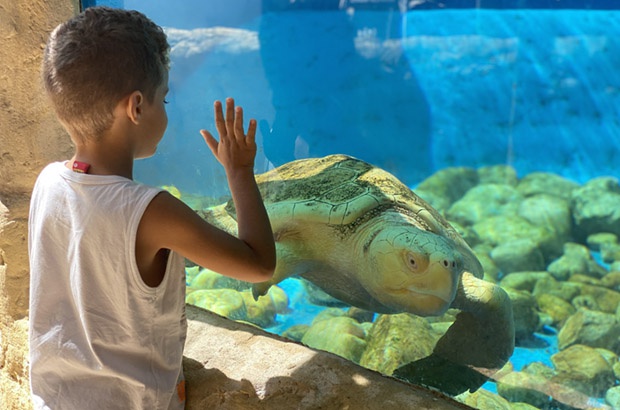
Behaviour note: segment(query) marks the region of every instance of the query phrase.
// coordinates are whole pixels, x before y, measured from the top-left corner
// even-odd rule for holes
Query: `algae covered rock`
[[[282,334],[283,337],[290,339],[294,341],[301,342],[303,337],[310,327],[309,325],[303,324],[294,325],[286,329]]]
[[[572,218],[569,200],[560,197],[547,194],[538,194],[533,196],[526,198],[519,204],[518,214],[529,222],[546,230],[555,238],[558,245],[567,242],[571,238],[572,222]],[[549,255],[553,257],[558,255]]]
[[[245,316],[245,306],[243,298],[238,291],[231,289],[200,289],[187,294],[186,299],[186,303],[209,310],[233,320],[244,320]]]
[[[466,392],[455,397],[456,400],[471,407],[482,410],[512,410],[511,404],[505,399],[497,395],[482,389],[480,389],[472,393]]]
[[[508,287],[518,290],[526,290],[532,293],[538,281],[542,279],[549,279],[553,280],[552,276],[547,271],[523,271],[521,272],[513,272],[504,276],[500,282],[500,285],[505,288]]]
[[[612,290],[620,291],[620,271],[612,271],[605,275],[601,280],[601,285]]]
[[[563,326],[567,319],[577,311],[571,304],[556,296],[548,294],[540,294],[536,296],[537,305],[540,311],[548,315],[552,320],[552,325],[559,329]]]
[[[439,211],[445,210],[450,204],[459,199],[470,189],[478,184],[478,174],[475,169],[466,167],[451,167],[439,170],[428,178],[422,181],[416,188],[416,193],[426,200]]]
[[[564,245],[562,256],[551,263],[547,269],[556,279],[562,280],[566,280],[571,276],[575,274],[581,274],[599,278],[603,276],[607,273],[606,269],[597,263],[592,256],[588,248],[583,245],[569,242]]]
[[[546,259],[552,255],[557,255],[562,246],[561,240],[556,237],[554,233],[549,231],[543,227],[537,226],[531,223],[524,218],[517,215],[508,215],[492,216],[482,219],[473,225],[473,229],[482,242],[492,245],[493,247],[516,240],[523,239],[530,240],[539,248]]]
[[[505,165],[493,165],[478,168],[479,184],[499,184],[512,186],[516,186],[518,182],[517,173],[513,166]]]
[[[549,382],[544,376],[525,372],[512,372],[501,378],[497,383],[497,390],[499,395],[511,402],[523,402],[540,409],[545,407],[550,401],[550,397],[541,386],[546,386]]]
[[[517,185],[517,189],[522,195],[527,197],[539,194],[547,194],[570,200],[572,196],[572,192],[580,186],[575,182],[553,173],[541,172],[535,172],[527,175],[522,178]]]
[[[430,355],[438,338],[427,320],[410,314],[403,313],[394,315],[380,315],[371,328],[367,338],[367,347],[360,360],[360,365],[390,376],[398,367]]]
[[[281,288],[274,286],[269,291],[267,295],[255,301],[250,291],[246,291],[240,292],[245,305],[245,313],[244,320],[264,328],[269,327],[275,324],[276,315],[288,312],[288,298],[286,294]]]
[[[507,185],[489,184],[485,184],[476,186],[469,190],[464,197],[454,203],[448,210],[446,214],[449,220],[453,220],[463,225],[472,225],[490,216],[507,215],[511,215],[516,213],[520,202],[523,198],[513,187]]]
[[[523,238],[500,244],[491,251],[490,256],[494,262],[504,275],[513,272],[524,271],[535,271],[545,269],[545,263],[543,255],[537,243],[529,239]]]
[[[614,409],[619,409],[620,407],[620,386],[614,386],[607,390],[606,394],[605,395],[605,401],[610,404],[613,408]]]
[[[251,283],[242,281],[222,275],[208,269],[199,269],[197,274],[194,275],[188,282],[191,289],[221,289],[223,288],[239,290],[249,289],[251,287]]]
[[[558,297],[570,303],[577,296],[581,294],[581,285],[577,283],[559,281],[549,275],[550,276],[541,278],[536,283],[531,293],[535,296],[542,294],[550,294]]]
[[[263,327],[268,327],[273,325],[277,314],[287,313],[288,307],[288,298],[285,293],[281,288],[274,286],[269,291],[266,297],[261,298],[257,301],[254,300],[249,290],[239,291],[232,289],[225,288],[221,289],[200,289],[189,292],[186,296],[186,303],[206,309],[226,317],[232,320],[243,321],[248,322]]]
[[[620,236],[620,186],[617,179],[612,177],[599,177],[590,181],[581,187],[573,191],[572,196],[573,217],[575,222],[575,233],[578,238],[586,239],[588,235],[601,232],[609,232]]]
[[[620,244],[618,241],[618,236],[612,233],[605,232],[589,235],[587,238],[587,244],[592,249],[600,252],[602,258],[605,263],[612,264],[620,261]]]
[[[558,347],[562,350],[574,345],[586,345],[593,348],[601,347],[613,351],[617,344],[620,336],[620,325],[614,314],[612,314],[584,309],[580,309],[566,320],[558,335]]]
[[[596,349],[583,345],[577,344],[569,347],[552,356],[551,359],[558,374],[553,379],[553,381],[567,387],[571,387],[591,397],[603,397],[608,389],[614,386],[615,381],[612,366]]]
[[[338,355],[359,364],[361,355],[366,348],[365,334],[365,330],[355,319],[344,316],[333,316],[331,317],[315,319],[302,337],[301,342],[306,345],[313,348],[327,351]]]

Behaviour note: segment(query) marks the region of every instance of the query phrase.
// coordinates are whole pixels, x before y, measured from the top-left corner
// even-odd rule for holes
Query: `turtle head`
[[[370,293],[382,304],[394,310],[407,312],[422,316],[442,315],[450,306],[454,300],[463,266],[463,258],[452,242],[442,236],[410,226],[400,226],[398,227],[387,227],[378,231],[366,248],[374,271],[370,279]]]

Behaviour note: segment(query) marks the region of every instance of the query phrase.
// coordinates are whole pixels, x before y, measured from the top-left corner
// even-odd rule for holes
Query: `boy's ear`
[[[144,98],[143,94],[139,91],[133,91],[129,96],[127,101],[126,110],[128,118],[135,124],[137,125],[141,119],[142,113],[143,112]]]

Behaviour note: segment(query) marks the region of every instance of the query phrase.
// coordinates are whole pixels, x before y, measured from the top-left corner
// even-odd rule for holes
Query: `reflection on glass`
[[[260,150],[256,169],[278,241],[279,268],[274,282],[253,287],[196,267],[187,268],[188,302],[339,355],[369,368],[417,383],[433,386],[477,408],[509,408],[510,403],[526,403],[535,408],[620,408],[618,345],[620,330],[616,313],[620,300],[620,190],[617,166],[620,151],[619,92],[619,12],[612,1],[444,1],[280,0],[160,1],[128,0],[112,5],[141,10],[166,29],[172,48],[170,127],[156,157],[137,163],[138,180],[165,186],[215,224],[234,233],[234,209],[228,206],[225,176],[205,148],[197,130],[212,123],[211,101],[231,96],[260,122]]]

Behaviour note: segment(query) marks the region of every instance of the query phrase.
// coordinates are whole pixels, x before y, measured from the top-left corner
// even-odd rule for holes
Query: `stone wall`
[[[40,69],[43,47],[50,32],[56,25],[76,12],[78,5],[77,0],[0,0],[0,103],[0,408],[23,409],[30,407],[27,394],[27,324],[29,281],[27,251],[27,220],[30,192],[37,174],[46,163],[65,157],[71,152],[71,144],[64,131],[56,120],[43,94],[40,78]]]

